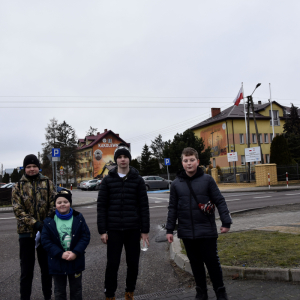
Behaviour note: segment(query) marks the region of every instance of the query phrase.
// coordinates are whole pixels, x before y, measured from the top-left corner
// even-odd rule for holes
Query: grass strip
[[[222,266],[223,265],[245,267],[269,267],[292,268],[300,268],[300,235],[274,232],[251,230],[252,231],[239,232],[235,232],[222,235],[219,235],[218,242],[218,252]],[[186,254],[185,248],[181,240],[182,249],[182,253]]]

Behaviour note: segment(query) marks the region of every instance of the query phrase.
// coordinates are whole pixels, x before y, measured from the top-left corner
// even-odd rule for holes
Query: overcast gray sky
[[[298,92],[299,80],[299,62],[300,2],[296,0],[284,1],[245,1],[235,0],[203,1],[199,0],[179,1],[174,0],[98,1],[13,1],[2,1],[0,13],[0,112],[1,124],[0,161],[7,168],[21,166],[25,155],[43,150],[41,145],[45,140],[45,129],[51,118],[55,117],[60,122],[65,121],[75,128],[78,137],[83,138],[90,125],[101,132],[110,129],[132,144],[133,157],[140,155],[143,145],[148,144],[160,133],[164,140],[172,139],[174,135],[209,117],[211,107],[228,108],[244,82],[245,95],[251,94],[257,82],[263,83],[256,92],[254,100],[268,101],[269,95],[269,81],[272,85],[272,98],[289,107],[291,102],[300,107]]]

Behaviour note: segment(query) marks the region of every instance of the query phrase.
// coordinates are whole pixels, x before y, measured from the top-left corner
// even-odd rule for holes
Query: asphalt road
[[[192,284],[191,277],[184,272],[183,273],[170,263],[167,243],[155,242],[163,239],[165,234],[160,225],[166,222],[169,193],[148,193],[149,199],[151,218],[150,247],[148,251],[141,253],[140,268],[139,278],[136,291],[136,295],[148,294],[161,291],[173,290],[179,288],[186,288]],[[18,240],[18,236],[16,232],[16,221],[12,213],[0,213],[0,232],[1,236],[0,251],[0,294],[1,299],[19,299],[19,283],[20,269],[18,255],[19,249]],[[106,261],[106,246],[102,244],[96,226],[96,204],[78,207],[78,209],[84,216],[91,231],[91,242],[87,249],[86,258],[86,270],[83,275],[84,299],[105,299],[103,296],[103,286]],[[300,203],[300,191],[284,192],[231,193],[224,193],[228,205],[231,212],[237,211],[249,208],[262,207],[272,205],[279,205],[291,203]],[[125,256],[123,252],[122,260],[119,272],[119,284],[117,297],[122,297],[125,286],[124,280],[126,272]],[[36,268],[33,285],[33,290],[32,299],[42,299],[40,279],[38,268]],[[81,198],[85,198],[95,199],[97,196],[97,192],[74,191],[74,199],[79,202]]]

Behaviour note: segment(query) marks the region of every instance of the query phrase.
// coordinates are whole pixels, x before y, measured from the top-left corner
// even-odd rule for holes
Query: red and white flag
[[[241,99],[245,98],[243,96],[243,87],[240,88],[242,89],[240,89],[238,94],[234,100],[233,101],[234,105],[238,106],[241,100]]]

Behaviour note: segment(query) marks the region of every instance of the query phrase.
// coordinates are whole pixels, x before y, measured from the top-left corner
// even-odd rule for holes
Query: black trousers
[[[45,299],[51,299],[52,289],[52,277],[49,273],[48,266],[48,258],[47,253],[40,244],[35,250],[35,238],[19,238],[20,254],[20,261],[21,269],[20,284],[20,288],[21,300],[29,300],[31,295],[33,276],[34,272],[35,258],[35,251],[36,249],[38,261],[41,271],[41,276],[42,288],[43,294]]]
[[[107,263],[105,277],[105,291],[106,297],[114,297],[115,293],[117,289],[117,282],[118,272],[123,245],[124,245],[126,254],[127,271],[126,284],[126,292],[133,292],[135,289],[138,273],[139,262],[140,252],[140,230],[136,229],[135,230],[113,231],[108,231],[107,252]]]
[[[204,264],[206,265],[212,283],[215,290],[219,288],[224,286],[221,266],[218,255],[217,244],[217,238],[208,239],[210,238],[204,238],[202,239],[182,239],[185,246],[187,255],[190,261],[191,266],[197,287],[198,286],[205,289],[206,287],[206,274]]]
[[[66,285],[67,287],[67,279],[69,279],[70,295],[70,300],[82,300],[82,272],[77,274],[59,275],[53,275],[54,283],[54,290],[55,300],[67,300]]]

